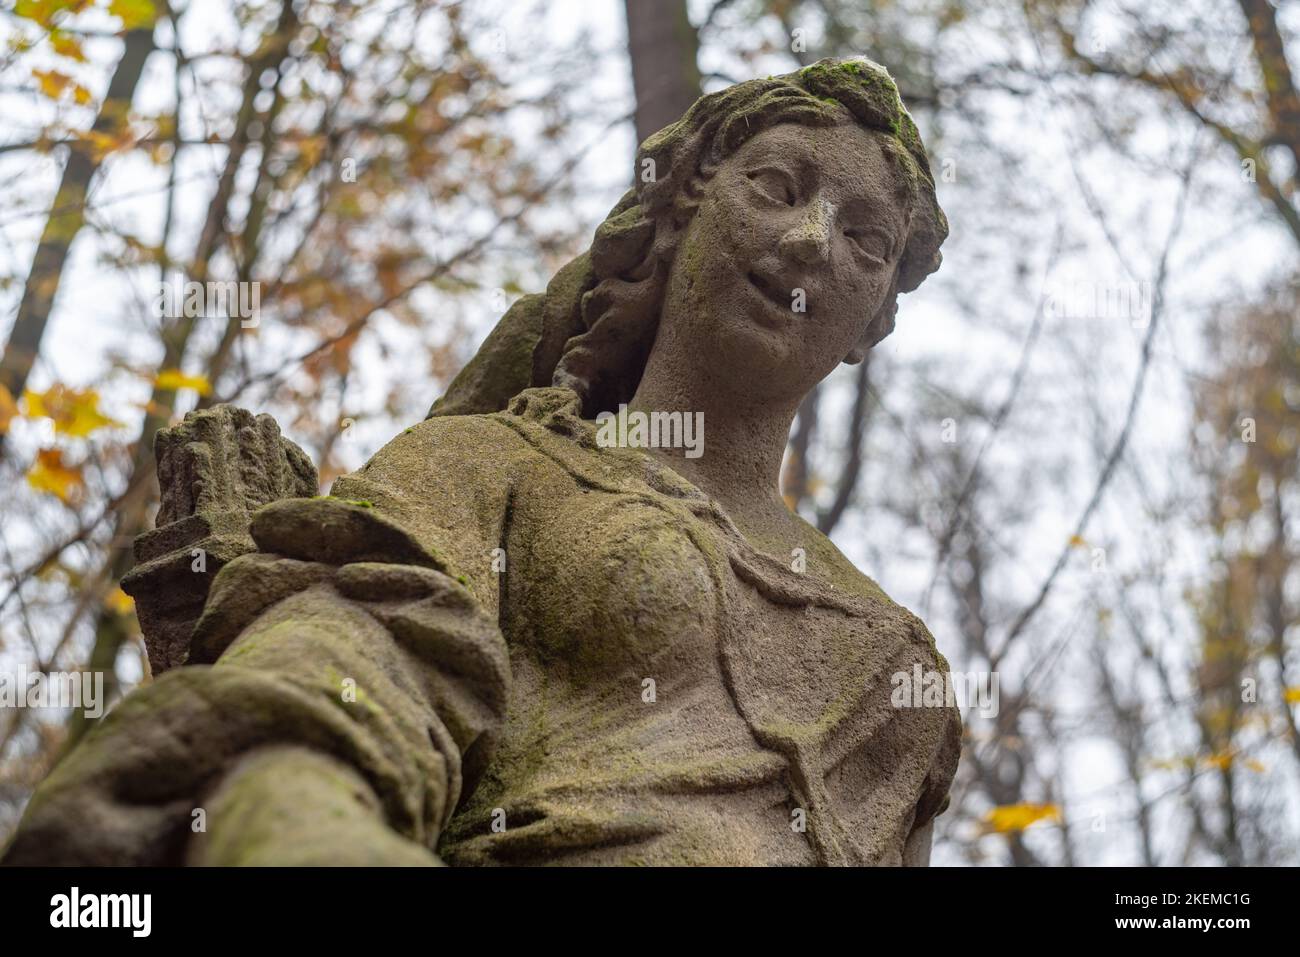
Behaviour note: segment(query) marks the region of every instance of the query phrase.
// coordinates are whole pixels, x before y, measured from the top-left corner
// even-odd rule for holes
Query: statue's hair
[[[756,134],[784,122],[826,128],[855,122],[874,134],[897,175],[899,194],[910,207],[909,232],[889,296],[872,321],[871,345],[883,339],[894,327],[898,293],[912,291],[941,264],[940,246],[948,233],[923,144],[887,70],[865,58],[822,61],[791,74],[744,82],[700,98],[680,120],[648,138],[637,152],[637,181],[599,226],[589,250],[565,266],[549,283],[544,297],[530,297],[504,318],[493,335],[499,340],[480,351],[507,354],[518,348],[505,343],[520,322],[533,329],[531,384],[569,386],[582,397],[585,417],[630,399],[637,387],[656,334],[669,271],[680,241],[703,196],[705,185],[725,159]],[[485,361],[480,368],[466,369],[430,414],[458,414],[499,408],[504,400]]]

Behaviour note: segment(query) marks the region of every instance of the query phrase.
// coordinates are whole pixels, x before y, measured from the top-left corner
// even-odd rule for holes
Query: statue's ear
[[[897,289],[895,285],[873,318],[867,325],[858,341],[850,350],[843,361],[848,364],[858,364],[864,360],[868,351],[892,332],[894,328],[897,309]]]

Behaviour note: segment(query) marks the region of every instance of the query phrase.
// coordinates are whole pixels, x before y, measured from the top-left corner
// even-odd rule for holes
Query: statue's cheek
[[[705,233],[726,249],[750,258],[762,250],[775,248],[776,243],[783,231],[783,215],[781,211],[757,206],[739,190],[728,190],[715,197],[699,211]]]
[[[879,267],[864,264],[856,259],[847,257],[834,272],[830,291],[851,308],[853,314],[860,315],[864,312],[874,315],[888,293],[893,273],[889,266]]]

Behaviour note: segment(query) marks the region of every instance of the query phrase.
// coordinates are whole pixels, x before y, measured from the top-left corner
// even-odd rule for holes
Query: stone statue
[[[926,628],[782,503],[777,477],[789,429],[802,398],[840,362],[857,362],[894,327],[897,300],[937,268],[947,228],[921,141],[888,73],[868,60],[823,61],[793,74],[749,81],[701,98],[680,121],[647,140],[638,151],[637,182],[597,230],[592,245],[537,294],[519,299],[430,413],[318,498],[314,468],[268,418],[225,407],[191,414],[157,441],[163,501],[156,528],[137,542],[138,567],[123,585],[136,598],[156,680],[129,695],[63,760],[34,795],[7,854],[8,864],[653,864],[770,865],[927,864],[933,820],[945,807],[960,748],[957,709],[891,706],[891,675],[948,670]],[[603,412],[706,424],[699,448],[619,446],[602,440]]]

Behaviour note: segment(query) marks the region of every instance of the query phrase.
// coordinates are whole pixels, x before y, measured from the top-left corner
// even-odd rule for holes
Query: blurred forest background
[[[901,304],[898,330],[860,367],[842,367],[803,406],[792,433],[783,486],[789,501],[897,599],[925,618],[955,670],[997,672],[1001,699],[996,718],[966,710],[966,741],[951,809],[939,820],[938,864],[1300,864],[1300,570],[1296,529],[1300,519],[1300,2],[1260,0],[466,0],[6,0],[0,45],[0,671],[105,669],[116,696],[149,679],[131,603],[117,585],[155,505],[152,435],[194,407],[226,400],[273,415],[321,466],[323,482],[353,468],[423,413],[517,294],[542,289],[632,181],[635,141],[677,118],[699,93],[831,56],[866,55],[890,68],[923,132],[952,228],[943,270]],[[0,710],[0,841],[11,830],[32,788],[87,726],[80,714]],[[258,326],[232,316],[168,317],[157,309],[158,283],[178,278],[260,282]]]

